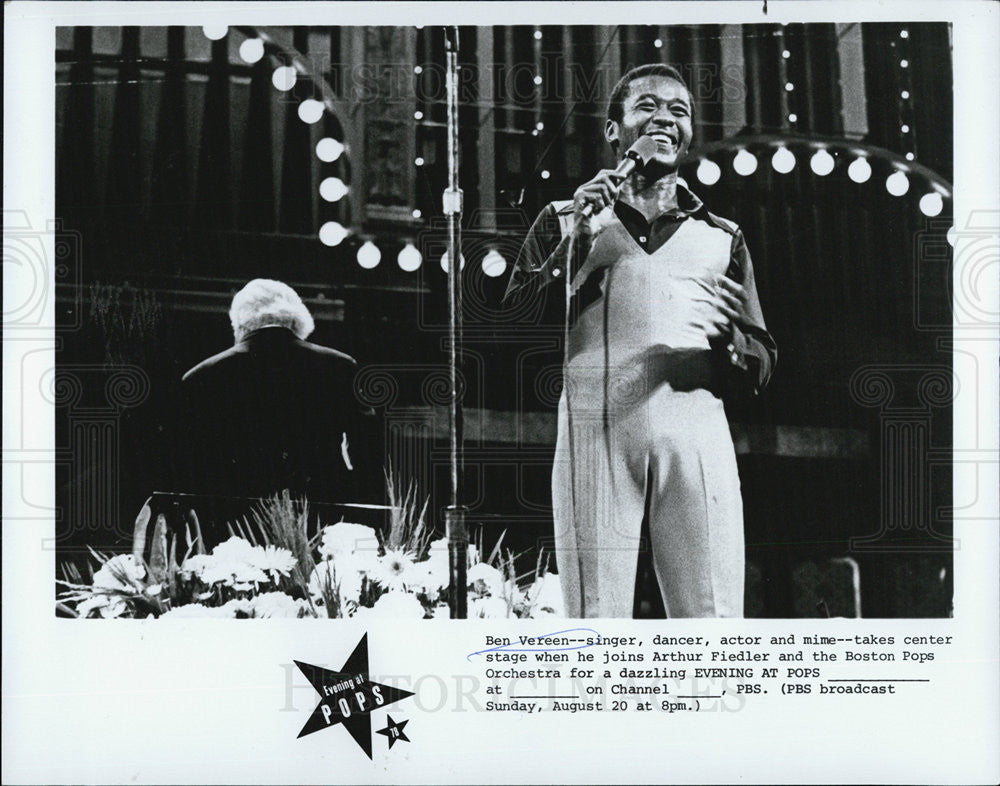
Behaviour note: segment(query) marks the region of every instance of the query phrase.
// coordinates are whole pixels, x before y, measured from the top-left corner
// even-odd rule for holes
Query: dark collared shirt
[[[741,317],[733,327],[732,337],[722,346],[730,364],[742,371],[750,390],[757,394],[767,384],[776,361],[776,344],[766,329],[756,288],[751,260],[742,232],[733,224],[711,214],[698,197],[678,182],[676,208],[649,221],[636,209],[619,201],[614,206],[615,215],[639,246],[650,255],[667,242],[686,220],[704,221],[732,236],[727,276],[743,286],[748,297]],[[563,282],[571,238],[569,229],[573,219],[573,202],[551,202],[541,212],[530,229],[514,267],[504,299],[526,288],[540,288],[554,282]],[[579,313],[602,296],[600,286],[605,270],[599,270],[585,280],[573,297],[570,314]],[[573,239],[572,271],[574,276],[589,254],[591,238],[586,232]]]

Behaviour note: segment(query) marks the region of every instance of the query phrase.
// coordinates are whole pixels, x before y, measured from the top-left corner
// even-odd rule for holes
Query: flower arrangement
[[[91,550],[99,565],[89,585],[79,579],[60,581],[59,609],[73,616],[111,618],[174,617],[269,618],[273,617],[390,618],[448,618],[449,551],[446,538],[435,539],[425,524],[426,502],[419,507],[412,488],[397,504],[392,504],[389,528],[384,534],[369,526],[344,521],[321,527],[311,539],[307,534],[308,506],[285,493],[260,503],[247,521],[230,526],[230,538],[205,552],[200,536],[188,537],[183,559],[176,559],[177,543],[172,543],[163,559],[147,562],[132,555],[107,555]],[[484,560],[481,544],[468,546],[468,589],[469,617],[524,617],[563,616],[558,576],[546,571],[541,558],[533,571],[518,577],[513,554],[502,555],[499,543]],[[389,482],[390,500],[395,501],[395,488]]]

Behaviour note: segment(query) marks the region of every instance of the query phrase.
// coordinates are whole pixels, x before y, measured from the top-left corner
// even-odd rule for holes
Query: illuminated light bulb
[[[373,269],[378,265],[381,259],[381,252],[375,244],[369,239],[357,250],[357,260],[359,265],[365,269]]]
[[[908,30],[904,29],[902,29],[899,34],[901,39],[907,39],[908,37]]]
[[[418,110],[414,112],[414,118],[417,120],[422,120],[424,116],[423,112]]]
[[[334,177],[328,177],[323,180],[320,185],[320,194],[323,199],[329,202],[337,202],[348,193],[348,187],[340,178]]]
[[[418,219],[422,217],[422,211],[419,209],[414,209],[412,212],[413,219],[414,218]]]
[[[735,171],[742,176],[748,176],[756,171],[758,164],[757,158],[751,153],[745,149],[741,149],[734,158],[733,165]]]
[[[296,83],[297,77],[295,69],[289,65],[276,68],[272,76],[272,83],[275,88],[281,91],[287,91],[292,89]]]
[[[329,137],[319,140],[316,146],[316,153],[318,158],[325,162],[332,162],[338,159],[345,149],[345,146],[339,141]]]
[[[910,98],[910,94],[908,90],[902,90],[900,96],[901,94],[901,98],[905,100]]]
[[[220,23],[211,23],[203,26],[203,33],[209,40],[220,40],[228,34],[228,26]]]
[[[298,106],[298,115],[301,120],[309,125],[319,121],[323,114],[324,106],[321,102],[314,99],[306,99]]]
[[[543,179],[549,179],[551,173],[547,170],[542,170],[539,176]]]
[[[540,134],[539,133],[537,129],[532,129],[531,134],[531,136],[536,137]]]
[[[910,128],[907,124],[903,124],[900,128],[901,132],[905,134],[909,132]]]
[[[536,125],[536,130],[540,131],[544,130],[544,122],[538,122]]]
[[[783,59],[787,59],[790,58],[791,54],[789,50],[785,49],[786,50],[783,50],[781,54]]]
[[[697,168],[696,175],[699,181],[705,185],[713,185],[721,178],[721,169],[715,162],[709,159],[703,159]]]
[[[252,64],[261,60],[265,52],[263,40],[257,38],[249,39],[242,42],[239,48],[240,57],[247,63]]]
[[[901,60],[899,64],[901,68],[905,69],[908,68],[909,64],[907,60],[903,59],[904,60]]]
[[[788,117],[789,122],[793,123],[797,122],[797,115],[794,113],[790,113]]]
[[[848,166],[848,174],[851,180],[860,184],[865,182],[870,178],[872,171],[871,167],[866,158],[862,157],[858,157]]]
[[[931,192],[922,196],[919,202],[919,209],[925,216],[934,217],[940,214],[943,208],[943,200],[940,194],[936,192]]]
[[[771,161],[773,167],[778,173],[785,174],[791,172],[795,165],[796,161],[794,154],[782,145],[774,154]]]
[[[424,165],[425,161],[422,157],[417,157],[414,161],[415,166],[419,167]]]
[[[413,68],[414,74],[419,75],[421,74],[423,70],[421,66],[418,65]]]
[[[911,161],[915,160],[915,154],[912,152],[907,152],[905,155],[906,160]]]
[[[794,89],[794,85],[791,81],[785,83],[785,90],[789,92],[793,91]]]
[[[888,177],[885,183],[886,189],[891,195],[899,197],[907,193],[909,186],[909,181],[905,174],[901,171],[896,171]]]
[[[947,230],[946,237],[947,242],[953,247],[955,246],[956,238],[956,230],[954,225]]]
[[[335,221],[331,221],[323,224],[319,231],[319,238],[321,242],[328,246],[333,247],[339,245],[347,236],[348,232],[341,224]]]
[[[662,48],[664,42],[660,39],[658,38],[654,40],[653,44],[655,48]]]
[[[834,169],[835,161],[831,154],[825,149],[820,149],[810,158],[810,166],[813,172],[821,177],[827,175]]]
[[[539,86],[543,83],[543,79],[540,75],[536,75],[533,79],[533,83],[537,86]]]
[[[534,33],[534,39],[537,40],[541,40],[543,36],[542,31],[540,30],[535,30]]]
[[[418,249],[409,240],[397,256],[398,267],[405,272],[413,272],[417,270],[422,263],[422,255]]]
[[[496,249],[491,248],[484,257],[482,261],[482,266],[483,272],[486,276],[495,278],[503,275],[507,268],[507,261]]]
[[[440,264],[443,271],[447,273],[449,264],[449,255],[447,251],[442,255],[440,260]],[[466,262],[463,254],[459,254],[459,259],[460,269],[464,270]]]

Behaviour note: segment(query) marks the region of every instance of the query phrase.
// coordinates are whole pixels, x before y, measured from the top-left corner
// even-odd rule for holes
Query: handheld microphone
[[[649,135],[641,135],[627,151],[614,171],[625,179],[637,168],[645,167],[657,152],[657,141]],[[593,203],[589,203],[583,208],[582,217],[588,219],[593,216],[594,208]]]

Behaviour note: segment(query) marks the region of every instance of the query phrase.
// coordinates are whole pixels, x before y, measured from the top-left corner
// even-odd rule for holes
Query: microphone
[[[615,169],[615,173],[621,175],[623,179],[628,177],[635,169],[644,167],[655,156],[657,149],[657,141],[649,135],[641,135],[626,152],[624,157]],[[582,212],[583,218],[588,219],[594,214],[594,203],[587,203]]]

